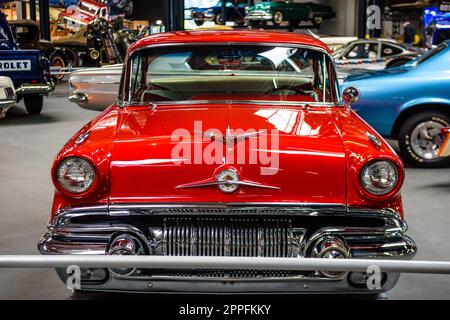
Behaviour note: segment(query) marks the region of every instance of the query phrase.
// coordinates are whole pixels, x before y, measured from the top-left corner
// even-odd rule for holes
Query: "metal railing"
[[[274,270],[305,271],[312,270],[361,272],[365,272],[371,267],[376,266],[383,272],[430,274],[450,274],[450,262],[424,261],[385,260],[373,259],[335,259],[289,258],[259,258],[237,257],[195,257],[173,256],[102,256],[68,255],[43,256],[27,255],[2,255],[0,259],[0,268],[64,268],[73,265],[83,268],[133,268],[156,269],[188,269],[205,270],[212,269],[233,270],[237,269],[244,270]]]

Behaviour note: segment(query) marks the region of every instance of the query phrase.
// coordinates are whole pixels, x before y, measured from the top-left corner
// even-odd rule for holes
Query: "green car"
[[[305,3],[297,3],[290,1],[264,1],[255,4],[255,5],[248,8],[248,19],[252,25],[257,25],[262,22],[271,21],[276,26],[280,26],[285,21],[289,21],[291,26],[297,26],[303,21],[311,21],[315,27],[320,27],[322,20],[334,18],[336,15],[332,7],[326,5],[316,4],[311,2]]]

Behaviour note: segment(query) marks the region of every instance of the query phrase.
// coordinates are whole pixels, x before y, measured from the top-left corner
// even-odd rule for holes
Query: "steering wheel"
[[[296,86],[287,85],[283,85],[276,88],[274,88],[268,91],[267,94],[274,94],[279,91],[292,91],[299,95],[305,95],[309,96],[310,94],[302,89]]]

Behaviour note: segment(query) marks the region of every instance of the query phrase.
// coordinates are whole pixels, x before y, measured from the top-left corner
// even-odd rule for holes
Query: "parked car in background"
[[[48,94],[54,91],[54,86],[51,80],[50,71],[50,65],[48,60],[40,50],[20,50],[17,45],[5,15],[0,12],[0,76],[5,76],[10,78],[13,82],[18,100],[23,98],[26,109],[29,114],[38,114],[42,111],[43,105],[43,96]]]
[[[72,5],[68,7],[64,10],[59,13],[58,20],[58,25],[61,27],[75,32],[79,30],[81,27],[86,26],[95,19],[99,17],[104,19],[108,21],[111,19],[108,5],[102,2],[94,0],[80,0],[76,5]]]
[[[0,76],[0,119],[4,118],[5,117],[8,110],[16,104],[16,101],[17,97],[15,91],[14,85],[12,81],[9,77]]]
[[[355,111],[383,136],[392,139],[399,140],[400,151],[407,161],[415,165],[426,168],[442,167],[450,165],[450,159],[443,159],[438,157],[438,153],[443,143],[442,129],[450,126],[450,53],[449,42],[445,42],[434,50],[401,67],[378,71],[369,71],[347,77],[342,88],[355,87],[361,91],[361,98],[353,107]]]
[[[195,21],[196,25],[201,26],[207,21],[211,21],[219,25],[224,23],[223,6],[223,2],[219,1],[215,6],[208,8],[196,8],[192,10],[192,17]],[[246,9],[246,3],[235,4],[235,2],[231,0],[226,0],[226,13],[227,21],[234,21],[238,25],[245,25]]]
[[[336,62],[336,66],[341,70],[358,68],[356,69],[380,70],[386,68],[399,66],[407,63],[414,59],[419,55],[425,53],[422,50],[404,46],[399,44],[395,40],[385,39],[372,39],[368,40],[364,39],[360,39],[349,43],[343,48],[335,52],[333,56]]]
[[[42,254],[175,256],[182,257],[236,257],[258,257],[262,263],[269,258],[381,259],[412,259],[417,249],[414,241],[405,234],[407,229],[400,192],[404,178],[404,165],[387,143],[345,104],[357,99],[355,90],[346,90],[341,101],[332,59],[326,46],[316,39],[291,33],[236,31],[184,31],[146,37],[130,48],[117,102],[76,133],[57,155],[52,168],[52,177],[56,189],[49,227],[37,245]],[[94,268],[81,270],[81,291],[236,293],[377,293],[389,290],[396,284],[400,274],[383,272],[379,286],[368,290],[365,273],[318,270],[294,271],[280,270],[247,272],[238,267],[227,270],[216,264],[208,270],[187,270],[184,263],[177,268],[153,270],[138,268]],[[65,284],[69,276],[65,269],[59,269],[58,274]],[[266,150],[256,150],[265,142]],[[274,157],[267,162],[268,153]]]
[[[313,30],[308,30],[307,29],[306,34],[311,36],[322,41],[324,43],[334,52],[335,52],[343,48],[349,43],[358,40],[358,37],[341,36],[325,35],[319,35],[312,31]]]
[[[442,134],[444,139],[444,144],[443,142],[442,146],[439,151],[438,156],[439,157],[443,158],[450,157],[450,128],[445,128],[441,129],[441,131]]]
[[[450,39],[450,13],[446,10],[441,10],[437,7],[430,7],[424,9],[423,21],[425,41],[425,45],[429,48],[433,48],[443,42]]]
[[[79,0],[49,0],[50,7],[51,6],[56,7],[60,7],[65,8],[72,5],[76,5],[77,4]]]
[[[116,65],[106,66],[99,68],[89,68],[72,72],[69,81],[72,93],[68,99],[72,102],[85,109],[103,111],[117,100],[121,76],[123,68],[123,64],[118,64]]]
[[[257,25],[263,22],[271,21],[275,26],[279,26],[284,22],[289,22],[291,26],[297,26],[303,21],[311,22],[316,28],[320,28],[323,21],[329,19],[334,18],[336,14],[331,6],[313,3],[311,2],[299,3],[290,0],[286,1],[264,1],[256,3],[255,5],[248,8],[248,18],[251,25]]]
[[[190,9],[190,19],[194,20],[194,21],[197,26],[201,26],[204,24],[205,20],[204,14],[209,8],[194,7]]]
[[[124,28],[122,20],[116,20],[113,22],[108,22],[103,19],[97,18],[92,21],[85,27],[81,28],[78,32],[71,36],[62,38],[54,41],[54,49],[51,58],[52,66],[56,68],[67,68],[69,65],[73,67],[97,67],[122,63],[124,59],[129,46],[137,40],[145,35],[149,28],[142,28],[139,32]],[[59,79],[64,78],[64,73],[58,74],[54,76]]]
[[[47,40],[41,39],[40,27],[38,23],[32,20],[14,20],[8,22],[12,30],[13,34],[20,49],[26,49],[39,50],[43,52],[47,57],[49,57],[53,47],[51,42]]]

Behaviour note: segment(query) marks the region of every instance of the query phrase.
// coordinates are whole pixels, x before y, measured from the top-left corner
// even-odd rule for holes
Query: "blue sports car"
[[[384,137],[398,140],[401,153],[407,161],[417,166],[428,168],[444,167],[450,165],[450,158],[439,158],[438,153],[443,143],[442,129],[450,126],[450,41],[446,41],[435,49],[401,67],[378,71],[369,71],[348,76],[343,83],[342,89],[353,87],[357,88],[360,93],[359,100],[351,106],[355,111]]]

